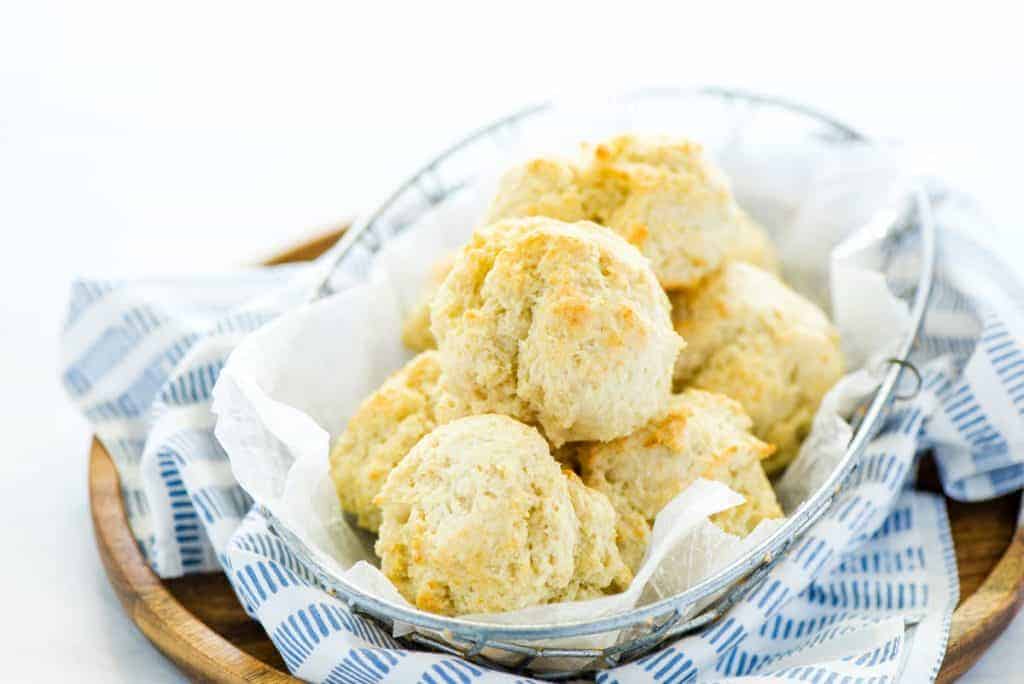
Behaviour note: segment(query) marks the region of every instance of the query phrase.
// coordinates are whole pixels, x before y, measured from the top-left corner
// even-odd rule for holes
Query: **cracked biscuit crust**
[[[568,441],[613,439],[629,433],[663,411],[670,395],[672,367],[684,342],[672,328],[667,299],[644,256],[610,230],[587,222],[570,224],[547,218],[505,220],[479,229],[459,255],[432,303],[431,320],[444,372],[442,382],[462,415],[495,411],[540,427],[556,448]]]
[[[777,451],[764,465],[769,475],[780,470],[796,456],[823,396],[844,373],[838,333],[822,311],[772,275],[747,264],[733,262],[693,292],[673,294],[673,316],[676,329],[689,343],[678,359],[675,372],[676,384],[721,393],[738,400],[753,421],[754,434],[777,447]]]
[[[563,470],[573,508],[579,523],[579,535],[576,549],[574,574],[569,585],[556,600],[561,601],[585,600],[625,590],[632,580],[633,574],[624,561],[616,543],[617,517],[615,509],[604,494],[585,485],[572,470]]]
[[[402,340],[406,347],[415,352],[421,352],[436,348],[436,342],[430,329],[430,304],[435,293],[450,271],[456,254],[452,253],[447,255],[434,264],[428,277],[418,301],[408,312],[402,326]]]
[[[772,453],[772,448],[749,433],[751,422],[738,403],[724,396],[698,390],[688,390],[673,397],[668,412],[629,436],[605,443],[593,443],[577,448],[583,483],[606,494],[619,514],[618,544],[627,563],[635,572],[646,550],[651,525],[659,512],[677,495],[698,478],[718,480],[745,496],[747,502],[712,517],[712,521],[729,533],[745,536],[763,519],[781,517],[782,513],[760,462]]]
[[[426,352],[417,356],[392,376],[361,404],[332,448],[329,459],[330,473],[343,510],[355,515],[359,526],[375,533],[380,525],[380,511],[373,501],[391,471],[418,441],[440,423],[436,411],[440,397],[439,381],[441,372],[437,352]]]
[[[764,231],[735,203],[725,176],[706,157],[701,146],[690,141],[667,138],[621,135],[597,145],[584,145],[579,159],[536,158],[510,170],[503,178],[489,211],[489,221],[518,216],[545,216],[571,222],[585,220],[605,225],[639,248],[648,257],[662,286],[668,290],[690,288],[730,260],[745,260],[772,271],[778,267],[774,250]]]
[[[605,498],[564,473],[550,453],[548,444],[535,429],[504,416],[480,415],[453,421],[424,437],[392,473],[377,498],[384,515],[376,550],[382,561],[382,569],[408,600],[421,609],[448,615],[506,611],[549,602],[600,595],[631,579],[614,546],[614,511]]]

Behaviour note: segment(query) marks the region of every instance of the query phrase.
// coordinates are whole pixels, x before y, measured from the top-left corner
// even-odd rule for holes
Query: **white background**
[[[806,101],[876,135],[904,140],[922,164],[978,196],[1004,234],[1007,256],[1024,265],[1024,234],[1019,230],[1024,109],[1019,21],[996,4],[960,3],[949,12],[936,3],[816,3],[810,6],[675,2],[653,7],[634,1],[610,5],[513,2],[459,6],[433,2],[408,7],[365,0],[359,3],[76,2],[0,0],[0,333],[0,424],[5,452],[0,458],[0,577],[0,653],[5,653],[4,678],[13,681],[180,681],[181,677],[135,630],[114,599],[94,550],[86,495],[87,426],[66,401],[56,381],[57,334],[70,278],[75,274],[114,275],[191,271],[249,262],[351,216],[468,128],[529,102],[589,89],[704,83],[744,87]],[[1013,682],[1024,669],[1024,622],[1021,617],[963,682]]]

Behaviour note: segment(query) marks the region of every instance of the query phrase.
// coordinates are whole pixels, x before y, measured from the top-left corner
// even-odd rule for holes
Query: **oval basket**
[[[165,581],[157,577],[145,562],[128,525],[116,469],[104,447],[94,439],[89,454],[89,496],[97,546],[109,580],[130,619],[150,641],[194,682],[296,682],[288,674],[283,661],[260,625],[247,616],[223,574],[192,575]],[[989,502],[968,504],[947,500],[960,580],[960,602],[953,616],[947,653],[937,681],[946,684],[964,674],[1011,621],[1024,598],[1024,526],[1018,526],[1022,500],[1018,492]],[[271,264],[315,259],[338,240],[340,231],[307,242],[272,259]],[[941,492],[933,465],[926,459],[917,486],[929,491]]]
[[[776,533],[729,567],[682,594],[612,617],[571,625],[498,626],[425,614],[372,597],[318,569],[314,555],[270,515],[272,526],[328,588],[356,610],[387,625],[396,620],[445,635],[444,640],[413,632],[408,638],[423,645],[472,656],[485,655],[495,650],[517,657],[523,665],[539,655],[537,649],[523,645],[523,641],[600,633],[630,628],[635,636],[604,651],[545,651],[544,655],[602,660],[610,664],[630,660],[654,648],[659,642],[701,629],[726,611],[739,588],[752,586],[830,504],[887,411],[915,335],[911,333],[905,341],[874,399],[860,413],[854,437],[842,461],[822,488],[796,510]],[[445,152],[405,183],[374,212],[343,235],[326,236],[276,259],[273,263],[311,257],[330,249],[330,259],[352,276],[363,273],[381,245],[413,223],[415,218],[473,180],[482,154],[494,154],[488,147],[508,148],[508,138],[517,136],[519,128],[549,116],[553,108],[542,106],[525,110],[475,133]],[[673,103],[676,115],[705,101],[768,112],[805,128],[800,133],[857,145],[865,140],[856,131],[809,109],[772,99],[717,89],[679,91],[646,91],[617,97],[615,103],[633,115],[655,101]],[[1015,534],[1017,501],[1007,496],[1009,503],[986,507],[1001,512],[987,521],[983,540],[1004,539],[995,551],[1004,559],[993,570],[995,554],[985,555],[985,582],[1011,574],[1003,605],[976,614],[1010,615],[1020,599],[1020,569],[1020,533]],[[920,229],[920,272],[911,308],[915,334],[926,308],[934,261],[933,232],[927,198],[917,195],[911,218]],[[132,601],[130,611],[137,624],[166,652],[186,648],[187,643],[176,637],[161,642],[162,632],[151,628],[162,621],[147,601]],[[263,659],[280,662],[275,653],[263,653],[255,660],[238,659],[237,666],[245,668],[248,681],[270,673]],[[682,619],[686,608],[696,601],[732,586],[726,597],[694,618]],[[104,559],[124,601],[134,594],[122,592],[118,580],[141,582],[145,573],[133,566],[131,577],[118,578],[116,558],[105,552]],[[146,580],[156,603],[170,610],[172,605],[160,583]],[[206,595],[228,592],[227,613],[236,617],[234,598],[224,581],[219,589],[211,585]],[[94,502],[94,514],[102,552],[105,548],[105,531]],[[134,548],[134,543],[118,545],[118,556],[126,563]],[[955,620],[949,654],[954,655],[961,640]],[[105,454],[98,444],[93,449],[94,466]],[[999,537],[991,527],[1004,522],[1007,532]],[[321,295],[332,292],[329,278],[320,286]],[[239,621],[238,632],[252,629],[248,619]],[[267,642],[251,634],[247,638],[264,648]],[[962,577],[965,597],[972,580]],[[903,224],[893,223],[892,231],[900,234]],[[116,483],[108,489],[118,502]],[[194,669],[193,674],[206,676],[204,669]],[[181,586],[197,584],[186,577]],[[986,633],[1002,626],[987,625]]]
[[[271,527],[325,589],[345,602],[349,609],[375,621],[390,633],[398,624],[414,627],[403,639],[410,644],[464,656],[486,665],[531,673],[543,679],[571,679],[643,657],[663,643],[706,629],[746,594],[755,590],[772,568],[833,503],[889,412],[902,372],[911,365],[906,363],[928,307],[935,265],[935,239],[929,198],[918,189],[904,208],[888,210],[873,223],[888,245],[913,245],[917,271],[909,275],[905,299],[911,322],[875,395],[854,413],[854,435],[836,466],[820,487],[791,513],[777,530],[723,569],[682,592],[620,613],[572,623],[500,624],[432,614],[369,593],[322,566],[318,555],[268,509],[262,509]],[[468,187],[487,185],[487,166],[503,166],[527,149],[559,149],[559,138],[600,138],[621,130],[682,130],[729,147],[740,138],[748,148],[779,144],[805,155],[809,149],[870,149],[874,143],[854,129],[808,107],[765,96],[717,88],[649,89],[580,101],[530,107],[473,132],[428,163],[347,231],[323,261],[331,267],[318,288],[318,297],[333,294],[332,277],[339,274],[345,282],[365,278],[382,247]],[[586,635],[605,647],[539,646],[538,642],[575,643]],[[707,602],[698,614],[692,612],[698,602]]]

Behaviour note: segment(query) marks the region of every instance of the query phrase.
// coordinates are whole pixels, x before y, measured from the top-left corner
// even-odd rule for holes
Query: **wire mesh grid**
[[[272,529],[294,550],[324,590],[343,601],[353,613],[370,619],[407,645],[456,655],[489,667],[554,681],[592,677],[599,670],[632,661],[669,642],[708,628],[749,592],[756,590],[773,566],[833,502],[856,467],[858,457],[884,421],[903,372],[908,369],[920,377],[907,360],[923,320],[931,290],[935,256],[934,233],[927,196],[918,189],[906,210],[889,218],[886,236],[893,241],[906,240],[909,234],[919,247],[918,270],[911,287],[902,288],[911,309],[911,330],[893,359],[876,394],[854,414],[854,434],[839,465],[819,491],[798,507],[777,531],[729,566],[682,593],[616,615],[570,624],[506,625],[433,615],[367,594],[324,569],[311,550],[264,508]],[[546,103],[523,110],[472,133],[429,163],[377,206],[376,210],[355,224],[326,256],[332,275],[343,270],[347,279],[365,276],[376,253],[389,240],[402,233],[431,208],[473,182],[482,167],[493,163],[495,154],[519,138],[523,126],[553,109]],[[615,106],[656,106],[659,101],[711,99],[727,107],[750,111],[768,109],[786,113],[807,125],[808,134],[839,143],[867,143],[867,139],[851,128],[809,108],[773,98],[717,88],[675,90],[643,90],[616,97]],[[603,635],[608,645],[601,648],[551,647],[538,643]],[[331,295],[335,291],[331,274],[316,287],[316,298]]]

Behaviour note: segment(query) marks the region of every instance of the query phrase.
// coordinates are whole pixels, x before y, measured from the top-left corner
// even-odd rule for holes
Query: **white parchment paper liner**
[[[403,315],[416,301],[432,264],[466,240],[489,199],[492,181],[464,189],[381,249],[368,280],[324,300],[300,306],[245,339],[232,354],[214,390],[217,437],[229,455],[236,479],[258,504],[266,507],[309,548],[323,568],[368,592],[395,603],[408,605],[379,569],[365,534],[351,528],[340,510],[328,472],[328,448],[362,400],[411,357],[399,340]],[[739,202],[767,227],[778,245],[786,277],[799,291],[826,305],[824,294],[831,291],[832,308],[851,370],[824,399],[800,454],[776,486],[787,513],[817,489],[840,459],[853,432],[844,418],[878,387],[886,358],[907,330],[906,304],[890,293],[879,267],[869,257],[873,236],[856,237],[835,248],[904,190],[907,182],[893,156],[882,149],[821,143],[808,148],[747,146],[740,135],[719,143],[714,155],[731,176]],[[779,523],[769,522],[741,541],[707,522],[707,516],[743,500],[719,483],[698,482],[675,498],[657,518],[647,559],[627,593],[595,600],[543,606],[497,615],[472,616],[479,620],[505,624],[546,624],[598,618],[677,593],[728,565],[771,533]],[[616,635],[597,635],[551,643],[558,646],[603,647]]]

